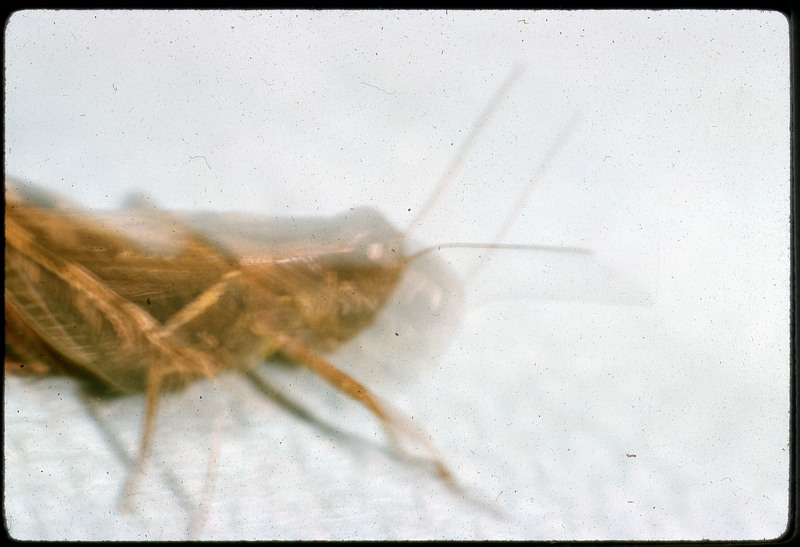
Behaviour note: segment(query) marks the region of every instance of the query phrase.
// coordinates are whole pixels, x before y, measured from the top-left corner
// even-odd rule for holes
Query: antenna
[[[539,167],[524,188],[510,212],[506,215],[506,219],[494,236],[491,241],[501,241],[506,235],[518,218],[520,212],[528,200],[533,189],[538,181],[549,167],[552,161],[574,130],[581,116],[575,113],[549,148]],[[484,247],[491,250],[479,258],[471,269],[465,279],[466,284],[470,282],[478,272],[491,257],[496,249],[517,248],[522,248],[530,250],[561,251],[587,253],[587,249],[534,245],[525,245],[519,246],[494,244]]]
[[[413,219],[406,231],[406,236],[419,226],[426,215],[428,215],[433,206],[439,199],[451,182],[455,173],[461,165],[466,155],[484,126],[508,91],[523,71],[523,65],[517,64],[483,111],[464,142],[460,146],[458,151],[437,186],[427,200],[425,204]]]
[[[452,181],[455,174],[483,128],[509,90],[523,71],[523,65],[517,64],[499,88],[481,114],[467,137],[461,145],[441,180],[410,224],[405,233],[406,237],[420,225]],[[563,146],[568,137],[572,134],[581,116],[575,113],[549,148],[540,165],[518,197],[502,226],[497,231],[491,241],[497,242],[502,240],[516,221],[537,182],[549,167],[553,159]],[[431,251],[446,248],[476,248],[490,250],[476,261],[464,281],[468,284],[497,249],[508,249],[519,250],[589,254],[592,252],[584,248],[541,245],[523,245],[463,243],[449,243],[428,247],[405,258],[407,262]]]

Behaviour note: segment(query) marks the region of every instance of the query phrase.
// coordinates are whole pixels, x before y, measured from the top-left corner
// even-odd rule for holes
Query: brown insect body
[[[245,237],[244,228],[235,228],[224,218],[215,218],[205,223],[218,229],[210,235],[211,240],[235,258],[243,275],[249,279],[255,299],[253,307],[254,331],[269,337],[289,336],[315,351],[330,352],[368,326],[394,289],[407,263],[402,250],[403,235],[392,227],[378,212],[361,207],[329,219],[297,219],[289,230],[285,222],[237,221],[239,225],[258,227],[258,231]],[[269,233],[271,237],[266,240],[258,234]]]
[[[406,264],[402,249],[403,236],[372,210],[357,209],[326,221],[301,219],[292,238],[279,225],[259,227],[259,233],[271,233],[273,240],[255,242],[246,232],[249,221],[232,230],[231,219],[221,215],[216,223],[201,219],[222,229],[206,238],[189,226],[200,217],[179,219],[161,214],[123,212],[93,215],[39,207],[12,198],[6,200],[5,295],[7,368],[14,372],[65,374],[91,378],[117,392],[146,391],[147,408],[139,463],[147,450],[159,393],[202,377],[212,377],[227,369],[248,370],[275,353],[308,367],[344,393],[366,405],[393,434],[400,425],[363,386],[326,361],[319,353],[331,351],[369,325],[395,286]],[[131,223],[146,224],[156,246],[129,238]],[[448,476],[443,464],[436,461],[441,476]],[[169,233],[171,242],[165,244],[163,234]]]
[[[226,368],[248,369],[266,357],[281,350],[280,339],[321,352],[331,351],[371,323],[377,311],[394,287],[403,268],[401,235],[390,227],[376,212],[363,209],[325,221],[299,219],[303,229],[290,240],[277,231],[275,240],[263,242],[259,249],[247,249],[243,234],[220,234],[213,244],[164,216],[161,222],[181,243],[168,254],[143,248],[86,215],[11,203],[6,206],[6,289],[7,345],[11,355],[31,360],[30,334],[37,333],[40,368],[59,373],[72,364],[117,391],[143,390],[153,344],[134,343],[138,335],[126,328],[138,321],[153,328],[176,345],[206,352],[218,365],[198,375],[212,375]],[[178,367],[165,373],[169,385],[177,385],[197,376]],[[103,287],[104,301],[78,302],[82,294]],[[127,313],[107,309],[101,304],[121,303],[114,295],[123,299]],[[126,362],[109,370],[102,359]],[[37,284],[61,285],[61,290],[41,290]],[[310,245],[306,235],[318,233],[314,240],[326,242]],[[25,343],[20,343],[21,333],[27,333]],[[386,233],[395,239],[387,244]]]

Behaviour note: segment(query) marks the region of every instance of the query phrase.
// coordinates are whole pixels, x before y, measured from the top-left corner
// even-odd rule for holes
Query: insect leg
[[[362,384],[330,363],[325,359],[309,349],[300,341],[287,337],[281,339],[280,352],[293,361],[305,366],[341,392],[364,405],[379,419],[393,443],[403,453],[395,434],[398,430],[421,442],[432,456],[431,460],[439,476],[450,485],[455,486],[452,474],[435,448],[424,436],[420,431],[407,420],[390,411],[385,405],[381,404],[373,394]]]
[[[122,510],[127,512],[132,509],[129,501],[135,493],[134,491],[143,470],[150,444],[158,402],[162,387],[162,375],[154,365],[148,371],[145,392],[145,415],[139,449],[133,466],[126,481],[120,505]]]

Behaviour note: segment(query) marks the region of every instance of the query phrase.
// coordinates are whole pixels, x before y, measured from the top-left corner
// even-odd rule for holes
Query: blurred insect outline
[[[370,325],[411,262],[430,252],[449,247],[538,250],[585,254],[584,249],[551,246],[456,243],[437,245],[406,255],[403,245],[410,231],[426,216],[447,185],[484,124],[522,70],[517,68],[499,89],[460,148],[446,174],[405,233],[397,230],[374,210],[356,209],[332,219],[307,219],[291,233],[277,225],[257,226],[259,234],[270,233],[270,241],[254,243],[239,222],[237,229],[225,228],[224,215],[212,220],[223,232],[211,237],[186,217],[140,209],[132,222],[129,210],[117,216],[89,213],[46,199],[37,201],[21,196],[7,181],[5,213],[5,301],[6,371],[14,374],[69,375],[99,383],[113,393],[145,392],[145,410],[138,453],[122,497],[128,496],[147,459],[161,392],[180,388],[199,378],[214,377],[226,370],[249,371],[264,360],[276,354],[311,370],[339,391],[362,404],[376,416],[399,451],[403,452],[401,438],[423,446],[439,477],[455,487],[455,479],[432,443],[417,427],[376,397],[367,387],[323,357]],[[501,240],[534,185],[529,184],[494,240]],[[151,235],[147,247],[129,236],[131,227]],[[557,151],[568,131],[564,131],[549,153]]]

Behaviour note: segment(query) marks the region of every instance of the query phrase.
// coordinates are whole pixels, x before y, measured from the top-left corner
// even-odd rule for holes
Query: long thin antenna
[[[405,257],[405,262],[410,262],[423,255],[428,253],[445,249],[462,248],[473,249],[504,250],[514,250],[563,253],[591,255],[592,251],[586,248],[549,245],[521,244],[494,244],[472,243],[456,243],[447,243],[430,246]],[[474,268],[472,273],[478,269]]]
[[[491,240],[496,242],[504,239],[510,229],[517,220],[520,212],[527,202],[533,189],[538,181],[550,166],[553,159],[558,153],[574,130],[580,118],[580,114],[575,114],[569,121],[549,148],[537,170],[526,185],[513,207],[507,215],[503,224]],[[464,282],[468,284],[491,257],[494,249],[510,248],[502,245],[493,245],[488,247],[490,251],[477,260],[466,277]],[[550,247],[539,249],[534,246],[523,246],[535,250],[550,250],[561,249],[568,250],[568,248],[554,248]],[[573,248],[569,249],[573,251],[586,252]]]
[[[461,145],[458,151],[438,185],[409,225],[406,231],[406,237],[414,229],[418,227],[424,218],[430,211],[451,182],[455,173],[461,165],[466,155],[484,126],[515,81],[523,71],[523,65],[515,65],[515,67],[497,91],[474,125],[466,139]]]

